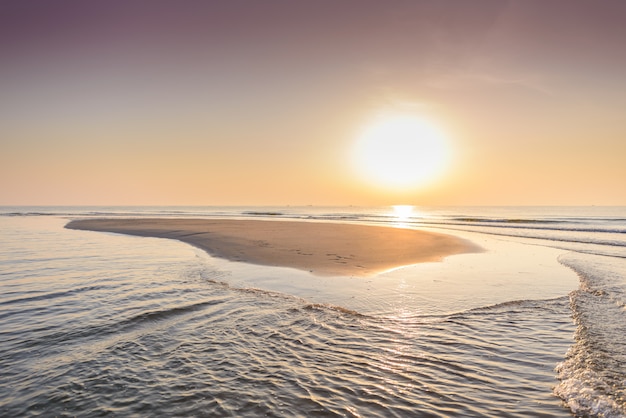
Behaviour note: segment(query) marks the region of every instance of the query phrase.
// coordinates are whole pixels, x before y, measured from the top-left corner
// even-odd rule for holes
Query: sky
[[[92,1],[0,1],[0,205],[626,205],[626,24],[626,0],[535,0],[377,1],[364,0]],[[449,157],[438,175],[412,187],[386,187],[363,175],[354,161],[355,146],[366,127],[382,115],[410,115],[438,127],[444,136]]]

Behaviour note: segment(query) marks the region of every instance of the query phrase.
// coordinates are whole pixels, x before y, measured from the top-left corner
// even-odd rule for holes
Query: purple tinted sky
[[[625,204],[626,163],[626,2],[622,1],[255,1],[129,1],[0,1],[0,141],[0,204],[392,204],[397,202],[444,204]],[[433,187],[399,193],[377,190],[359,182],[348,167],[350,147],[359,128],[379,111],[414,112],[437,121],[449,131],[455,153],[454,167]]]

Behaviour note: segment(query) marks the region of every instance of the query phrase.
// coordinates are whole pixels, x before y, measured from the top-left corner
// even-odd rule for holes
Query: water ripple
[[[15,271],[6,280],[10,286],[22,281],[22,290],[0,300],[0,416],[227,416],[250,417],[265,416],[470,417],[566,417],[570,413],[551,392],[556,382],[553,367],[562,360],[574,333],[568,297],[541,301],[518,301],[445,315],[368,315],[331,304],[315,303],[295,296],[227,284],[227,274],[196,255],[198,251],[180,243],[95,234],[89,237],[102,245],[83,246],[79,232],[60,231],[78,236],[72,245],[50,252],[46,264],[55,266],[34,279]],[[66,264],[68,253],[78,254],[72,268]],[[30,219],[10,217],[24,223]],[[51,234],[51,243],[60,238]],[[14,241],[15,252],[22,251]]]

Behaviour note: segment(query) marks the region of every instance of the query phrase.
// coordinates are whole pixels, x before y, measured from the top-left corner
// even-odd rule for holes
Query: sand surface
[[[175,239],[197,246],[212,255],[230,260],[265,265],[297,268],[321,275],[336,275],[367,276],[399,267],[429,261],[437,261],[448,255],[480,251],[479,247],[467,241],[450,235],[390,227],[297,221],[232,220],[210,219],[164,219],[89,219],[72,221],[65,227],[74,229],[111,232],[134,235]]]

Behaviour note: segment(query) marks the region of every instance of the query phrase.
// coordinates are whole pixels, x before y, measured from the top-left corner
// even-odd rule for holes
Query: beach
[[[0,381],[0,416],[99,416],[113,411],[122,416],[314,416],[541,417],[560,418],[579,416],[613,418],[626,416],[624,400],[624,304],[626,292],[626,208],[568,207],[464,207],[418,208],[404,218],[388,207],[276,207],[0,207],[0,268],[0,368],[6,371]]]
[[[230,260],[270,266],[290,267],[322,275],[368,276],[403,266],[425,262],[438,261],[449,255],[481,251],[479,246],[452,235],[392,227],[298,221],[207,219],[164,219],[89,219],[72,221],[65,227],[72,229],[99,231],[175,239],[197,246],[212,255]]]

